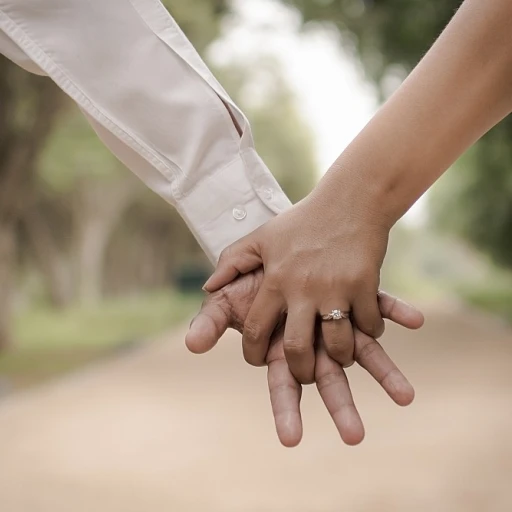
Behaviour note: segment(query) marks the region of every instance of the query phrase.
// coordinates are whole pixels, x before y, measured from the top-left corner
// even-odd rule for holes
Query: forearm
[[[336,202],[350,200],[349,194],[360,199],[361,214],[380,215],[380,220],[393,225],[410,207],[463,152],[512,110],[512,2],[508,0],[467,0],[431,49],[408,78],[340,157],[318,187]]]

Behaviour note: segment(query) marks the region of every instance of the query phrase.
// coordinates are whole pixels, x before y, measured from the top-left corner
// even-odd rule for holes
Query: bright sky
[[[296,13],[273,0],[234,0],[237,14],[226,25],[224,38],[212,48],[212,55],[219,63],[251,61],[256,55],[268,55],[278,60],[283,65],[283,73],[297,95],[303,115],[312,128],[315,138],[318,165],[321,172],[325,172],[331,164],[370,119],[377,107],[375,92],[364,79],[356,61],[343,50],[335,34],[321,28],[300,32],[300,18]],[[415,224],[425,216],[425,206],[420,202],[406,217]]]

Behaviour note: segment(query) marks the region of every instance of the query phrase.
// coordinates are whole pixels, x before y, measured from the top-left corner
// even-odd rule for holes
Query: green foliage
[[[335,26],[339,31],[346,46],[354,49],[361,60],[368,75],[375,83],[384,98],[386,78],[398,72],[402,74],[410,72],[433,43],[461,4],[461,0],[281,0],[285,3],[296,6],[302,13],[306,22],[321,22]],[[512,119],[508,118],[484,137],[459,163],[449,176],[442,180],[434,195],[434,208],[437,224],[458,233],[476,247],[486,252],[496,262],[512,269]]]
[[[15,328],[22,349],[37,349],[43,347],[49,349],[84,346],[108,346],[128,341],[135,341],[157,333],[190,315],[200,302],[199,296],[178,294],[167,291],[157,291],[147,295],[105,299],[100,306],[96,305],[88,307],[73,307],[63,312],[50,307],[39,307],[22,312],[16,317]]]
[[[178,23],[183,31],[192,42],[199,53],[203,53],[211,42],[219,36],[220,26],[222,20],[222,16],[228,12],[228,1],[224,0],[162,0],[164,4]]]
[[[399,65],[410,71],[428,49],[454,14],[463,0],[434,0],[430,1],[418,0],[281,0],[298,8],[303,15],[305,21],[326,23],[337,28],[347,43],[355,48],[370,76],[378,83],[386,74],[390,67]]]
[[[512,323],[512,289],[510,284],[506,287],[502,286],[498,287],[476,287],[460,290],[462,296],[467,303],[477,308],[491,313],[500,315],[503,318]]]
[[[96,360],[129,343],[142,341],[189,318],[198,308],[201,300],[199,296],[189,295],[161,291],[137,297],[127,297],[108,300],[97,306],[85,308],[76,307],[63,311],[41,306],[22,312],[16,317],[14,331],[18,343],[13,349],[0,355],[0,374],[16,387],[34,384],[72,370],[86,363]]]
[[[45,184],[54,192],[67,194],[86,180],[118,177],[126,172],[122,168],[120,163],[104,145],[100,143],[96,135],[84,117],[74,105],[70,105],[61,114],[59,121],[50,136],[41,155],[38,168],[39,174]]]
[[[437,228],[457,233],[490,256],[494,262],[508,268],[512,267],[512,146],[512,118],[509,117],[466,153],[452,170],[444,176],[435,189],[431,203],[434,220]]]

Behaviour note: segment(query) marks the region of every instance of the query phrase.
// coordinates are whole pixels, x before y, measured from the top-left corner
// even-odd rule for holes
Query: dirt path
[[[417,388],[417,400],[410,409],[398,409],[359,369],[350,369],[354,392],[367,427],[367,440],[358,448],[343,447],[313,388],[306,390],[304,401],[305,438],[299,449],[287,450],[278,445],[273,429],[265,386],[265,372],[245,366],[240,357],[239,336],[229,334],[212,354],[200,358],[187,354],[181,342],[183,331],[147,347],[33,391],[0,402],[0,512],[314,512],[507,512],[512,510],[512,332],[492,319],[454,312],[430,312],[424,331],[412,334],[390,327],[384,343]]]

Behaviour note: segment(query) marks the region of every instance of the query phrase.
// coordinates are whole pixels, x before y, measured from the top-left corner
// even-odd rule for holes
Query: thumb
[[[203,354],[214,348],[217,343],[229,326],[229,320],[228,316],[222,307],[218,304],[211,302],[206,302],[202,307],[200,312],[192,321],[188,332],[185,338],[185,344],[190,351],[196,354]]]
[[[261,251],[258,239],[258,230],[236,242],[224,250],[221,254],[216,268],[212,276],[208,279],[202,289],[211,293],[216,291],[225,286],[238,277],[239,274],[246,274],[258,268],[262,265]]]

